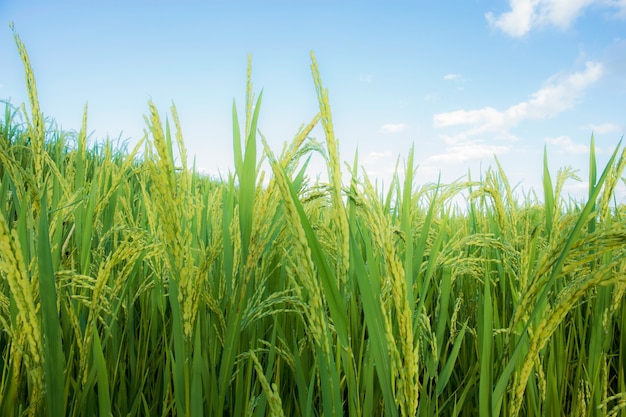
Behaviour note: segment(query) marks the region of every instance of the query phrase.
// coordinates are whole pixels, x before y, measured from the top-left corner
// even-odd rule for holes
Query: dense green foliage
[[[585,204],[565,198],[560,191],[572,172],[563,169],[553,180],[545,160],[543,200],[516,198],[499,163],[478,182],[419,185],[410,150],[403,170],[384,193],[376,191],[354,157],[350,178],[343,180],[328,99],[313,58],[312,71],[321,109],[279,156],[273,154],[257,130],[261,97],[255,102],[249,75],[243,130],[233,105],[234,174],[215,181],[189,168],[178,118],[172,107],[173,132],[150,102],[145,136],[132,151],[109,142],[88,145],[86,107],[80,132],[60,131],[40,113],[34,76],[23,44],[15,35],[26,73],[31,111],[6,106],[0,129],[0,324],[0,415],[309,416],[459,416],[626,415],[626,210],[614,198],[626,161],[619,145],[603,172],[597,172],[592,139],[589,199]],[[314,151],[327,160],[329,182],[312,184],[305,174],[308,159]],[[307,137],[319,122],[325,134],[325,147]],[[268,159],[272,173],[260,173],[261,159]],[[466,206],[459,208],[452,199],[466,194]]]

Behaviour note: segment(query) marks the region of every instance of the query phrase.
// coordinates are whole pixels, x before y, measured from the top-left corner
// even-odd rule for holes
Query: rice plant
[[[359,166],[358,154],[348,164],[350,178],[343,178],[338,143],[334,133],[329,92],[324,88],[314,54],[311,68],[319,109],[279,154],[269,148],[260,129],[262,94],[255,98],[249,60],[243,122],[232,104],[234,172],[213,179],[188,166],[183,131],[174,105],[166,118],[148,102],[145,134],[132,149],[108,139],[94,144],[87,139],[88,107],[79,131],[60,131],[39,106],[35,79],[26,48],[14,30],[15,41],[24,66],[29,105],[16,108],[6,101],[0,128],[0,412],[4,416],[145,416],[471,416],[626,415],[626,226],[624,205],[614,198],[626,165],[626,151],[619,143],[604,169],[597,166],[593,137],[591,141],[588,201],[573,201],[563,194],[563,186],[576,175],[567,168],[552,176],[545,151],[542,198],[515,194],[499,161],[477,181],[470,179],[449,184],[420,184],[412,148],[386,191],[382,193]],[[314,182],[305,174],[313,154],[326,160],[328,182]],[[322,124],[323,142],[309,136],[317,124]],[[458,207],[458,195],[466,195],[466,207]],[[260,171],[266,158],[272,171]]]

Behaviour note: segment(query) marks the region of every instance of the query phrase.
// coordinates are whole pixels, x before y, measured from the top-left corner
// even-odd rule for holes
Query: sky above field
[[[142,135],[150,98],[165,116],[172,102],[176,104],[189,154],[196,157],[197,168],[213,175],[233,171],[231,106],[234,98],[241,116],[244,112],[247,56],[252,53],[254,91],[264,91],[258,126],[277,155],[302,124],[310,121],[319,110],[310,68],[310,50],[315,52],[324,85],[328,90],[341,159],[351,164],[358,148],[359,163],[371,178],[388,185],[399,158],[401,168],[413,145],[418,168],[415,182],[450,181],[471,173],[474,180],[498,159],[520,194],[533,188],[541,195],[543,146],[547,146],[553,177],[560,167],[573,166],[583,181],[570,183],[566,190],[577,197],[586,194],[590,136],[594,132],[599,162],[606,161],[626,129],[626,0],[588,0],[310,1],[56,1],[0,0],[0,97],[18,105],[27,100],[23,69],[8,22],[12,20],[29,53],[44,114],[65,129],[79,130],[85,102],[89,104],[88,125],[92,144],[107,137],[125,139],[131,147]],[[320,157],[312,161],[311,176],[325,169]],[[323,141],[323,132],[317,128],[312,135]],[[625,202],[624,184],[617,195]]]

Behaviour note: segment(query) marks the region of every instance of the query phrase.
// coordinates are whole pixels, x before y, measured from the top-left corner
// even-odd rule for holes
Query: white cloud
[[[440,136],[446,146],[445,152],[429,157],[430,161],[441,163],[460,163],[483,158],[490,158],[510,151],[511,146],[487,142],[495,139],[517,140],[509,130],[525,120],[538,120],[552,117],[574,106],[586,89],[603,75],[605,69],[601,63],[587,62],[584,70],[569,74],[559,74],[548,79],[540,89],[530,95],[528,99],[501,110],[489,105],[479,109],[461,110],[435,114],[433,118],[433,125],[442,132]],[[573,142],[568,137],[546,138],[548,143],[570,153],[588,153],[588,148]],[[448,131],[456,126],[462,130],[452,134]]]
[[[583,128],[586,130],[590,130],[596,134],[604,134],[622,132],[624,131],[623,127],[619,125],[610,123],[606,123],[602,124],[591,124]]]
[[[376,162],[381,160],[382,159],[387,159],[393,156],[391,150],[386,150],[382,152],[380,152],[372,151],[366,155],[363,162],[367,164]]]
[[[511,36],[520,37],[526,34],[531,28],[533,19],[535,18],[535,9],[540,0],[510,0],[511,10],[512,11],[504,13],[498,17],[495,17],[492,12],[488,12],[485,16],[489,24],[498,28]]]
[[[613,16],[620,17],[626,17],[626,0],[509,0],[511,10],[496,17],[491,11],[485,15],[489,24],[514,37],[522,37],[535,27],[540,26],[555,26],[566,30],[589,6],[596,6],[600,8],[607,8],[613,10]]]
[[[440,128],[457,125],[468,124],[499,124],[503,122],[503,113],[491,107],[486,107],[481,109],[468,111],[464,110],[460,110],[444,113],[439,113],[434,115],[434,125],[436,128]]]
[[[613,2],[615,7],[618,9],[616,13],[615,14],[616,17],[621,18],[626,18],[626,0],[616,0]]]
[[[566,136],[559,136],[557,137],[545,138],[545,142],[549,145],[555,146],[558,150],[566,153],[579,154],[587,154],[589,151],[589,146],[581,144],[574,143],[570,137]]]
[[[587,62],[585,71],[574,73],[566,77],[561,76],[553,77],[539,90],[532,94],[528,100],[515,104],[504,110],[498,110],[489,106],[474,110],[460,110],[435,114],[433,118],[433,123],[436,128],[445,128],[453,126],[465,125],[470,127],[456,136],[456,141],[464,140],[472,136],[489,132],[497,133],[502,137],[513,138],[507,130],[525,120],[532,119],[543,119],[555,116],[559,113],[573,107],[575,103],[587,87],[595,82],[602,76],[604,69],[601,63]]]
[[[435,92],[430,92],[432,93],[428,93],[423,96],[423,100],[427,102],[439,100],[439,94]]]
[[[453,163],[460,163],[483,158],[490,158],[494,155],[499,155],[508,152],[510,146],[490,145],[482,143],[469,142],[459,144],[447,147],[446,152],[441,154],[433,155],[427,159],[434,162]]]
[[[382,180],[384,183],[389,184],[394,174],[396,165],[395,162],[395,157],[393,153],[390,149],[387,149],[382,151],[372,151],[366,154],[360,161],[360,166],[364,168],[365,171],[371,180]]]
[[[364,82],[369,84],[373,82],[374,80],[374,76],[370,74],[366,74],[368,75],[361,75],[359,76],[359,80],[360,82]]]
[[[449,81],[457,81],[461,79],[461,77],[459,74],[455,74],[451,73],[450,74],[446,74],[443,78],[444,80]]]
[[[380,133],[388,134],[391,133],[400,133],[406,131],[409,127],[409,125],[404,123],[399,123],[395,124],[386,124],[382,126],[379,130]]]

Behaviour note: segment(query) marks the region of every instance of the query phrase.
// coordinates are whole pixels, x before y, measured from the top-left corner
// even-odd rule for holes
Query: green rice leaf
[[[414,276],[413,271],[413,236],[412,221],[413,177],[414,170],[413,166],[414,152],[414,147],[410,148],[405,171],[405,180],[402,199],[401,229],[406,239],[404,251],[404,262],[407,296],[412,305],[415,299],[413,293]]]
[[[109,392],[110,387],[106,362],[97,328],[95,322],[92,328],[93,336],[93,353],[97,377],[98,398],[99,414],[101,416],[112,416],[111,405],[111,400]]]
[[[42,210],[39,217],[38,240],[37,250],[38,256],[39,288],[41,303],[42,325],[44,348],[44,377],[46,389],[46,399],[49,415],[60,416],[65,416],[65,400],[64,389],[65,360],[62,347],[61,328],[57,304],[57,293],[49,237],[49,229],[46,197],[44,192],[41,203]]]
[[[439,374],[436,387],[436,393],[438,396],[442,394],[448,383],[456,362],[465,333],[467,326],[467,320],[456,337],[451,351],[446,362],[442,368]]]
[[[378,280],[372,278],[366,269],[362,255],[358,250],[358,246],[354,235],[351,235],[351,264],[354,268],[353,272],[357,280],[363,306],[363,312],[369,335],[368,344],[375,366],[376,373],[383,393],[386,414],[389,416],[397,416],[398,412],[395,403],[392,387],[392,375],[389,350],[386,341],[384,322],[383,309],[379,295],[381,290]]]
[[[552,182],[548,167],[547,146],[544,146],[543,171],[543,183],[544,197],[545,217],[546,233],[549,239],[552,234],[552,230],[554,217],[555,208],[554,194]]]
[[[590,142],[590,149],[589,172],[589,202],[593,197],[594,204],[592,210],[595,210],[595,198],[593,195],[594,190],[596,186],[597,174],[597,165],[595,151],[595,141],[593,133]],[[590,219],[588,225],[589,229],[589,233],[593,233],[595,231],[595,227],[596,217]]]
[[[262,92],[257,101],[251,121],[250,133],[246,141],[245,153],[242,167],[239,173],[239,217],[241,234],[242,260],[244,264],[247,262],[248,252],[252,230],[254,203],[255,205],[256,185],[256,133],[259,113],[261,105]]]
[[[241,175],[243,162],[241,139],[240,129],[236,106],[235,102],[233,99],[232,110],[233,138],[233,144],[235,163],[235,170],[237,175]]]
[[[488,417],[492,415],[492,367],[494,362],[492,346],[493,319],[492,308],[493,310],[490,281],[489,276],[485,276],[484,281],[484,289],[481,307],[481,318],[479,330],[480,340],[479,350],[480,366],[479,395],[479,412],[480,416]]]
[[[345,302],[340,293],[335,276],[327,261],[325,254],[309,221],[302,205],[298,198],[291,182],[286,178],[289,186],[289,190],[300,219],[303,228],[305,232],[313,260],[317,268],[318,276],[324,290],[324,294],[328,304],[337,335],[343,346],[349,346],[348,335],[348,322],[346,312]]]

